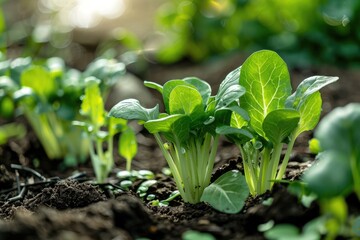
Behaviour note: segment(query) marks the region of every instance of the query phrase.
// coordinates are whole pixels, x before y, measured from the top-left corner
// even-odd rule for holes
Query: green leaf
[[[159,93],[163,94],[163,86],[157,83],[149,81],[144,81],[144,85],[149,88],[157,90]]]
[[[307,184],[309,189],[316,194],[319,198],[323,198],[325,199],[349,193],[353,184],[352,174],[350,166],[349,158],[342,153],[334,151],[327,151],[320,154],[318,159],[311,168],[304,173],[303,179]]]
[[[91,122],[94,126],[101,127],[105,122],[105,113],[103,99],[102,99],[99,87],[99,80],[93,77],[89,77],[86,81],[87,81],[87,85],[85,89],[85,93],[81,106],[81,114],[82,114],[89,117]]]
[[[174,142],[178,141],[182,143],[188,140],[189,135],[190,131],[190,124],[191,120],[188,116],[181,114],[174,114],[176,115],[171,115],[166,117],[154,120],[147,121],[144,125],[147,130],[152,134],[160,132],[165,133],[170,133],[165,135],[170,141],[176,143]]]
[[[240,69],[242,68],[240,67],[236,69],[229,73],[220,85],[219,90],[216,96],[215,97],[216,104],[216,108],[219,108],[228,106],[235,101],[237,101],[241,96],[245,94],[245,88],[239,85]]]
[[[322,150],[334,150],[346,155],[350,158],[354,154],[357,159],[360,159],[360,103],[352,103],[344,107],[340,107],[333,110],[333,111],[323,118],[316,131],[315,132],[315,136],[320,142],[320,146]]]
[[[179,85],[174,88],[170,94],[169,99],[169,108],[170,114],[184,114],[188,116],[195,122],[203,117],[204,117],[205,113],[203,105],[202,97],[199,92],[195,89],[189,86]]]
[[[277,109],[284,108],[285,101],[291,93],[291,86],[289,74],[286,64],[275,52],[264,50],[253,53],[246,61],[245,61],[241,69],[240,80],[240,85],[246,88],[246,93],[241,98],[241,107],[245,109],[249,114],[251,119],[250,123],[256,132],[262,136],[265,137],[262,127],[262,123],[267,114]]]
[[[169,113],[170,113],[169,106],[169,101],[170,95],[174,88],[181,85],[184,85],[195,89],[195,86],[194,86],[189,83],[187,83],[183,80],[170,80],[165,83],[163,87],[163,93],[162,91],[163,96],[163,100],[166,112]]]
[[[307,98],[327,85],[332,83],[338,80],[339,79],[338,77],[318,76],[312,76],[302,81],[299,85],[295,92],[290,96],[288,98],[286,101],[286,107],[293,108],[298,108],[298,107],[302,102],[306,101]]]
[[[295,110],[291,109],[279,109],[271,112],[265,117],[263,124],[263,130],[267,138],[275,145],[281,143],[284,139],[290,135],[293,130],[297,127],[300,117],[299,113]]]
[[[221,176],[211,184],[207,187],[204,190],[201,200],[210,204],[215,209],[225,213],[237,213],[243,208],[245,201],[249,194],[249,190],[245,179],[241,173],[237,171],[233,170],[226,173]]]
[[[125,159],[130,160],[134,158],[137,152],[137,144],[135,132],[132,130],[133,129],[129,127],[121,134],[119,142],[119,154],[125,158]]]
[[[239,83],[240,72],[241,66],[237,68],[229,73],[221,83],[219,87],[219,88],[216,99],[221,99],[222,97],[229,88],[234,85],[238,85]]]
[[[297,111],[298,110],[300,114],[300,119],[298,127],[296,130],[295,137],[297,137],[300,133],[314,129],[319,121],[321,113],[322,107],[322,101],[320,92],[316,92],[311,95],[304,101],[302,101],[298,107]]]
[[[198,78],[193,77],[189,77],[189,78],[182,79],[187,83],[189,83],[195,87],[198,91],[202,97],[203,102],[203,106],[205,107],[211,95],[211,86],[206,82]]]
[[[251,132],[245,129],[236,128],[228,126],[221,126],[216,128],[216,132],[217,134],[228,135],[237,135],[237,140],[243,139],[244,140],[240,142],[246,142],[253,138],[254,137],[251,133]]]
[[[38,66],[31,66],[22,72],[21,77],[21,85],[26,87],[30,87],[37,94],[41,97],[46,99],[48,97],[55,94],[57,89],[56,81],[52,78],[50,74],[44,67]]]
[[[118,103],[110,110],[109,115],[118,118],[122,118],[128,120],[140,120],[147,121],[155,119],[157,119],[159,115],[159,107],[157,104],[154,108],[150,109],[145,108],[141,106],[139,101],[135,99],[127,99]]]
[[[117,118],[113,117],[109,116],[111,117],[108,117],[108,122],[107,127],[108,125],[108,131],[110,136],[113,136],[118,133],[122,131],[127,128],[127,120],[121,118]]]

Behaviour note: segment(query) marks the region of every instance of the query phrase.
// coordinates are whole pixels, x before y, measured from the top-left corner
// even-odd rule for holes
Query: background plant
[[[111,86],[124,74],[125,68],[123,64],[114,60],[102,59],[97,59],[92,62],[83,73],[74,69],[67,69],[62,59],[58,58],[50,58],[40,62],[35,62],[29,57],[2,61],[0,71],[1,76],[0,85],[0,90],[1,116],[8,117],[24,114],[29,123],[35,132],[43,147],[47,155],[51,159],[58,158],[65,158],[66,165],[73,165],[80,161],[84,161],[88,154],[88,141],[81,132],[82,130],[73,126],[71,121],[82,118],[79,112],[81,103],[80,98],[83,92],[85,86],[84,79],[89,76],[96,76],[101,77],[101,93],[106,96]]]
[[[306,79],[300,84],[295,92],[291,94],[292,90],[289,73],[286,64],[275,52],[264,50],[253,53],[245,62],[240,69],[239,84],[246,88],[246,93],[240,97],[240,105],[246,114],[233,113],[230,126],[225,126],[217,128],[218,133],[226,134],[230,140],[236,143],[240,150],[246,179],[250,189],[251,194],[256,195],[271,189],[275,180],[282,180],[296,139],[304,131],[312,130],[316,125],[320,117],[322,100],[319,91],[323,87],[337,80],[337,77],[314,76]],[[281,153],[286,144],[286,151],[279,168]]]
[[[309,189],[317,195],[321,206],[322,212],[327,218],[328,239],[334,239],[338,234],[342,234],[344,230],[344,226],[349,219],[348,207],[344,198],[353,192],[360,201],[360,138],[360,104],[356,103],[352,103],[344,107],[340,107],[335,109],[322,119],[318,127],[315,132],[315,138],[319,141],[321,150],[314,165],[309,170],[305,172],[303,179]]]
[[[79,129],[84,129],[91,140],[90,148],[90,155],[97,181],[101,183],[105,181],[112,169],[114,164],[114,138],[117,133],[124,132],[119,141],[119,153],[125,157],[127,162],[127,171],[131,171],[131,164],[132,158],[137,154],[137,146],[135,134],[131,128],[127,126],[127,121],[120,118],[108,117],[106,112],[100,90],[100,80],[94,77],[87,77],[85,81],[86,86],[84,95],[82,101],[80,113],[87,118],[82,122],[78,121],[74,121],[72,124],[83,127]],[[105,142],[107,146],[103,146]]]
[[[271,0],[223,0],[219,1],[211,0],[201,1],[174,0],[163,5],[158,11],[158,26],[165,36],[164,43],[158,53],[159,59],[164,62],[171,63],[184,59],[199,61],[227,53],[243,51],[249,52],[265,48],[274,50],[284,57],[289,64],[299,66],[308,66],[313,63],[327,63],[346,66],[350,64],[358,65],[360,48],[357,44],[359,37],[359,31],[357,27],[359,20],[360,3],[355,0],[346,1],[328,0],[303,1],[299,0],[291,1]]]

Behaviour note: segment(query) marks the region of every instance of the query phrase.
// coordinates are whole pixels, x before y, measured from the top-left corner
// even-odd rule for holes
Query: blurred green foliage
[[[167,63],[172,63],[187,58],[196,62],[221,54],[242,50],[249,52],[265,48],[276,51],[282,55],[290,65],[305,66],[315,63],[326,63],[346,66],[360,63],[360,29],[358,25],[360,21],[360,0],[315,0],[311,1],[295,0],[195,0],[173,0],[166,3],[158,10],[158,26],[165,36],[165,40],[158,54],[158,60]]]

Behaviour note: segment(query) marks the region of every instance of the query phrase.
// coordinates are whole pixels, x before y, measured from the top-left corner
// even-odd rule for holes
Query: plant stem
[[[276,178],[276,180],[281,180],[283,177],[287,167],[290,157],[295,141],[296,137],[295,136],[291,136],[291,140],[287,146],[287,149],[281,165],[277,175]]]

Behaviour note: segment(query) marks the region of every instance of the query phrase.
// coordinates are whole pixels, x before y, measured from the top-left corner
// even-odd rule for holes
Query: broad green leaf
[[[211,95],[211,86],[206,82],[198,78],[193,77],[189,77],[189,78],[182,79],[186,82],[189,83],[195,87],[201,95],[203,100],[203,106],[205,107]]]
[[[281,143],[284,139],[290,135],[292,131],[296,128],[299,122],[300,116],[297,110],[290,109],[279,109],[271,112],[266,116],[263,122],[263,130],[266,136],[272,143],[277,144]]]
[[[340,107],[335,109],[323,118],[315,132],[315,136],[320,142],[320,146],[322,150],[334,150],[346,155],[349,159],[353,154],[359,160],[360,158],[360,104],[356,103],[352,103],[344,107]]]
[[[105,122],[105,113],[103,99],[102,99],[99,87],[99,82],[96,78],[92,77],[90,77],[86,79],[88,83],[85,89],[85,93],[81,106],[81,113],[86,116],[90,118],[91,123],[98,127],[101,127]]]
[[[53,79],[48,71],[43,67],[34,65],[28,68],[22,72],[21,77],[21,85],[23,86],[32,88],[34,92],[40,96],[41,97],[46,99],[48,97],[55,94],[57,89],[57,85],[55,79]]]
[[[110,110],[109,115],[118,118],[122,118],[128,120],[137,120],[148,121],[153,119],[157,119],[159,115],[159,107],[157,104],[154,108],[150,109],[145,108],[141,106],[139,101],[135,99],[127,99],[118,103]]]
[[[149,81],[144,81],[144,85],[149,88],[156,90],[160,93],[163,94],[163,86],[157,83]]]
[[[286,64],[275,52],[264,50],[253,53],[242,65],[240,77],[240,85],[246,88],[246,92],[240,99],[242,109],[243,108],[250,114],[250,123],[256,132],[265,138],[265,134],[262,129],[262,123],[267,114],[277,109],[284,108],[285,101],[291,93],[291,86],[289,74]]]
[[[349,158],[342,153],[336,151],[326,151],[320,154],[319,158],[311,168],[304,173],[303,179],[307,184],[309,189],[313,192],[319,197],[325,199],[349,193],[353,184],[352,174],[350,164]],[[333,141],[336,142],[341,142],[339,141]]]
[[[147,121],[144,125],[147,130],[152,134],[161,132],[162,133],[166,133],[164,134],[168,139],[169,141],[182,143],[188,140],[189,135],[190,131],[190,124],[191,120],[188,116],[181,114],[174,114],[176,115],[171,115],[166,117],[154,120]]]
[[[174,88],[171,92],[169,98],[169,108],[170,114],[184,114],[188,116],[195,122],[201,118],[204,117],[205,113],[204,111],[202,97],[199,92],[195,89],[189,86],[179,85]]]
[[[299,111],[300,115],[300,119],[298,127],[296,130],[295,137],[297,137],[300,133],[314,129],[318,122],[319,122],[322,106],[322,101],[320,92],[315,92],[299,105],[297,109]]]
[[[231,116],[230,126],[233,127],[237,128],[241,128],[248,125],[248,122],[246,121],[245,120],[242,116],[237,113],[233,112]]]
[[[163,95],[163,100],[166,112],[169,113],[170,113],[169,106],[169,101],[170,95],[174,88],[181,85],[184,85],[195,89],[195,87],[189,83],[187,83],[183,80],[172,80],[168,81],[164,84],[162,93]]]
[[[201,197],[201,201],[207,202],[214,208],[222,212],[226,213],[230,213],[234,214],[239,212],[243,208],[245,201],[249,194],[249,190],[246,182],[244,176],[239,172],[234,170],[226,173],[221,176],[211,184],[205,188],[202,196]]]
[[[327,85],[332,83],[338,80],[339,79],[338,77],[320,76],[312,76],[302,81],[299,85],[295,92],[290,96],[288,98],[286,101],[286,107],[293,108],[298,108],[298,105],[305,101],[311,95]]]
[[[119,142],[119,154],[125,158],[126,160],[130,160],[134,158],[137,152],[137,144],[135,132],[129,127],[121,134]]]

